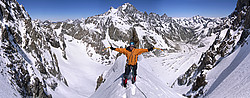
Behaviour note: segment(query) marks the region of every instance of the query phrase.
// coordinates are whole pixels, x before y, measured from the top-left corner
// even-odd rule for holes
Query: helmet
[[[136,44],[134,42],[130,42],[130,46],[134,46]]]

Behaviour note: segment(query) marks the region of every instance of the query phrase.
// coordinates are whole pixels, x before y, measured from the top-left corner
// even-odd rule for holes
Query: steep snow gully
[[[143,59],[139,62],[138,63],[138,71],[137,80],[135,84],[131,84],[131,79],[128,80],[128,87],[126,88],[125,89],[122,85],[122,77],[124,70],[126,62],[126,57],[127,56],[123,55],[119,57],[118,57],[115,63],[107,73],[105,77],[105,82],[99,88],[90,98],[181,98],[182,96],[174,91],[169,87],[168,87],[160,80],[149,70],[150,66],[145,64],[143,65],[139,63],[144,61]]]

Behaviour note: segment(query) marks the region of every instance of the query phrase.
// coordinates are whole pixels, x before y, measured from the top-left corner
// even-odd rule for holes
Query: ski
[[[131,94],[134,95],[135,95],[136,91],[136,87],[135,84],[132,84],[131,87]]]

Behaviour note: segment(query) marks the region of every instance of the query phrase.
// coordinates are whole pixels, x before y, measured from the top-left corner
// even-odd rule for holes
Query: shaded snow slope
[[[233,53],[227,57],[222,60],[216,67],[208,73],[208,85],[206,86],[207,90],[206,97],[213,98],[220,98],[224,97],[228,98],[245,97],[249,97],[250,95],[250,73],[249,68],[250,60],[249,62],[250,56],[250,47],[249,42],[250,44],[250,38],[248,37],[247,43],[242,47],[238,47],[238,49]]]
[[[160,80],[150,71],[152,69],[146,64],[140,64],[139,62],[138,66],[137,80],[135,84],[135,85],[131,83],[131,79],[128,80],[128,88],[124,88],[122,85],[122,75],[124,71],[126,59],[125,55],[121,55],[123,56],[118,57],[114,65],[113,66],[106,75],[106,81],[100,87],[91,97],[92,98],[177,98],[182,97],[182,96],[174,91],[170,88],[168,87]],[[140,62],[144,62],[144,60],[140,61]]]
[[[21,94],[20,96],[19,92],[16,91],[14,86],[10,84],[9,83],[7,79],[5,79],[7,78],[2,75],[4,74],[0,74],[0,89],[1,87],[0,92],[0,96],[1,94],[0,98],[21,98]]]

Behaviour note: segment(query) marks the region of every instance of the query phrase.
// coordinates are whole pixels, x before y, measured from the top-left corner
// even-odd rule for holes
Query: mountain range
[[[224,97],[245,97],[249,95],[246,87],[250,86],[247,82],[250,78],[248,78],[247,70],[243,71],[237,69],[247,69],[249,56],[250,8],[250,4],[249,0],[238,0],[236,8],[228,17],[218,18],[209,18],[200,16],[196,16],[189,18],[173,18],[166,15],[161,15],[153,13],[142,12],[136,9],[132,4],[126,3],[117,8],[112,7],[105,13],[89,17],[85,19],[67,20],[59,22],[43,21],[37,19],[32,20],[24,7],[15,0],[1,0],[0,3],[0,36],[1,40],[0,45],[0,72],[1,88],[0,92],[3,97],[65,97],[100,97],[104,96],[113,98],[122,97]],[[122,81],[117,81],[122,73],[124,64],[125,57],[121,54],[110,50],[102,51],[104,48],[112,46],[116,48],[126,48],[129,42],[135,42],[136,48],[146,48],[155,47],[164,49],[164,51],[155,50],[152,52],[145,53],[139,57],[139,76],[137,88],[130,88],[131,92],[123,88],[119,85]],[[236,80],[237,76],[239,81],[230,86],[232,90],[227,90],[227,92],[235,92],[234,88],[240,88],[245,85],[238,96],[224,92],[219,95],[220,89],[225,91],[227,81]],[[98,90],[95,81],[101,77],[103,79]],[[246,72],[241,74],[235,72]]]

